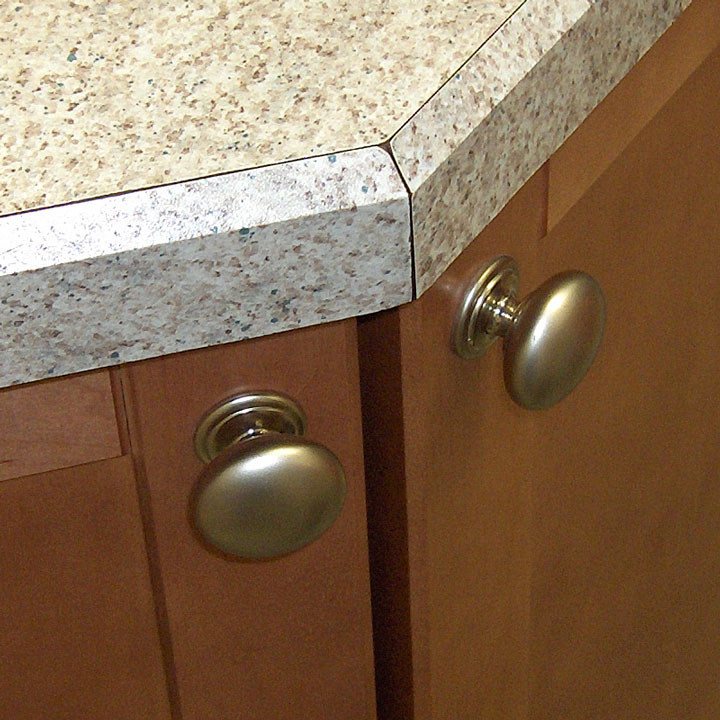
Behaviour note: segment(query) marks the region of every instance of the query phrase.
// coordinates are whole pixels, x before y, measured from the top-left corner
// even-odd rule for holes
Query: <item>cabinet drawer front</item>
[[[355,324],[350,321],[129,365],[124,381],[131,426],[131,440],[147,482],[148,504],[157,546],[157,568],[163,587],[175,672],[176,694],[184,719],[231,718],[358,720],[375,717],[370,604]],[[261,561],[233,560],[215,553],[199,540],[189,520],[189,502],[202,465],[195,455],[192,436],[201,417],[211,406],[236,392],[270,390],[286,394],[301,405],[308,418],[307,438],[327,446],[341,461],[347,478],[347,498],[338,519],[319,539],[289,555]]]
[[[0,424],[2,428],[2,442],[0,446],[0,480],[33,474],[119,456],[121,449],[109,371],[100,371],[12,388],[0,391]]]

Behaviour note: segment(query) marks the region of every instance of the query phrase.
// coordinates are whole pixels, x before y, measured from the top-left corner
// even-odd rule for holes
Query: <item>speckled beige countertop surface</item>
[[[519,0],[454,0],[445,2],[292,0],[288,1],[123,0],[110,2],[69,2],[65,0],[9,0],[0,11],[0,139],[0,214],[370,145],[386,141],[523,1]]]
[[[693,0],[482,0],[330,2],[315,0],[221,2],[204,0],[83,2],[60,0],[11,0],[0,7],[0,387],[356,316],[403,304],[426,290]]]

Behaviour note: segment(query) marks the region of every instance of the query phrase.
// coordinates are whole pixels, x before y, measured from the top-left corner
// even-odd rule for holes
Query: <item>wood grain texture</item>
[[[383,372],[384,387],[377,387],[364,405],[365,428],[381,428],[365,440],[379,446],[367,450],[376,645],[383,651],[377,655],[379,717],[385,720],[445,718],[455,720],[525,717],[528,689],[530,460],[527,450],[532,441],[532,419],[512,405],[503,390],[499,346],[480,362],[464,362],[450,349],[450,328],[460,296],[473,270],[491,256],[505,252],[523,252],[544,234],[546,184],[543,170],[530,181],[474,243],[453,264],[433,288],[412,304],[361,323],[363,381],[389,362],[397,362],[397,372]],[[385,572],[386,556],[395,556],[393,572]],[[389,345],[391,323],[396,323],[395,346]],[[398,559],[407,556],[405,577]],[[408,643],[411,647],[411,668],[408,664]],[[404,448],[404,456],[398,460],[398,448]]]
[[[265,720],[294,720],[299,717],[317,720],[371,720],[375,715],[370,598],[355,321],[349,321],[302,329],[296,332],[141,362],[128,367],[124,382],[130,419],[132,447],[144,469],[167,610],[182,717],[186,720],[261,718]],[[346,503],[337,521],[320,539],[294,554],[264,562],[232,561],[212,553],[196,537],[188,521],[188,502],[201,465],[194,454],[192,439],[196,424],[207,409],[235,391],[270,389],[287,393],[301,404],[308,416],[308,437],[327,445],[342,461],[349,482]]]
[[[2,430],[2,442],[0,446],[0,480],[33,474],[119,456],[121,451],[113,397],[108,371],[98,371],[80,375],[0,390],[0,426]]]
[[[720,238],[720,54],[717,50],[540,245],[539,266],[544,274],[563,266],[581,267],[597,277],[607,296],[608,328],[599,360],[578,394],[539,418],[536,430],[544,453],[533,485],[532,718],[710,719],[720,717],[720,368],[720,278],[717,247]]]
[[[549,228],[553,227],[583,195],[661,108],[720,43],[720,4],[715,0],[695,0],[622,81],[592,113],[555,154],[550,169],[548,208]]]
[[[169,719],[169,711],[161,660],[131,462],[125,457],[0,483],[0,653],[0,715],[14,720],[61,719]]]
[[[384,488],[391,507],[405,494],[404,531],[385,532],[383,540],[407,555],[407,577],[394,584],[376,572],[374,594],[399,592],[410,618],[386,615],[399,652],[396,662],[406,662],[404,627],[411,627],[411,664],[386,674],[395,687],[379,687],[382,720],[475,720],[479,718],[526,718],[534,720],[709,720],[720,716],[720,333],[717,328],[720,299],[717,246],[720,236],[720,95],[707,89],[720,87],[720,52],[714,53],[549,234],[543,232],[544,173],[536,177],[423,298],[361,325],[363,332],[375,323],[398,326],[394,348],[363,341],[367,373],[374,367],[373,347],[396,358],[402,371],[387,396],[386,411],[401,398],[401,419],[385,425],[390,450],[368,453],[368,482]],[[528,412],[513,406],[503,390],[500,346],[473,363],[457,359],[449,348],[449,333],[460,291],[478,264],[501,251],[519,260],[522,295],[556,272],[577,267],[597,277],[607,296],[608,330],[595,366],[571,396],[550,411]],[[383,490],[371,492],[371,527],[383,528]],[[397,444],[405,447],[401,462],[387,469]],[[368,403],[366,426],[383,411]]]

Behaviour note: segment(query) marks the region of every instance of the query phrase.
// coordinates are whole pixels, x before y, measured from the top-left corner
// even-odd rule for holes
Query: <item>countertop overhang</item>
[[[392,2],[329,5],[313,0],[277,4],[256,0],[238,5],[187,1],[178,9],[162,3],[66,4],[34,1],[13,3],[0,10],[4,72],[0,77],[2,178],[0,194],[0,387],[357,316],[400,305],[423,293],[666,30],[692,0],[480,0],[419,6]]]

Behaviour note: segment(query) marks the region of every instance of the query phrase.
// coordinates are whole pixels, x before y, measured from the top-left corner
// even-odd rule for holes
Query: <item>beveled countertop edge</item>
[[[0,387],[278,332],[395,307],[412,299],[414,252],[416,293],[422,294],[665,31],[692,0],[528,0],[390,140],[392,156],[380,147],[370,147],[0,217],[0,238],[13,237],[0,254]]]
[[[419,296],[428,289],[461,252],[482,231],[512,197],[640,59],[692,0],[563,0],[528,0],[391,140],[392,152],[411,191],[416,291]]]
[[[407,192],[389,154],[379,148],[368,148],[2,217],[0,235],[14,239],[0,256],[0,387],[278,332],[382,310],[411,300],[412,290],[409,207]]]

